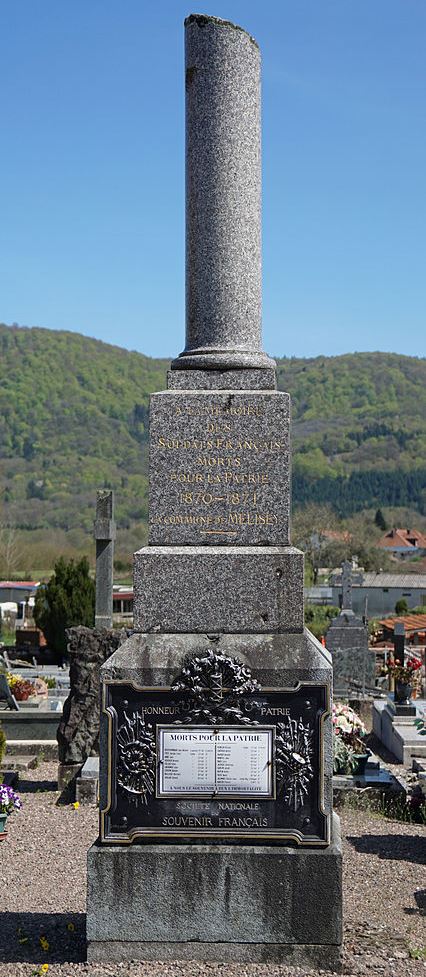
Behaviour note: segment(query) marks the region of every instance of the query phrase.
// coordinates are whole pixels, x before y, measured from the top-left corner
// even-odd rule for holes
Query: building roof
[[[408,551],[415,551],[418,549],[426,548],[426,536],[415,529],[410,529],[396,528],[388,531],[378,542],[377,546],[384,548],[393,548],[404,549]]]
[[[39,585],[39,581],[0,581],[0,589],[21,589],[36,589]]]
[[[371,571],[363,574],[362,584],[357,586],[368,587],[404,589],[410,590],[417,589],[426,589],[426,574],[408,573],[395,574],[382,572],[375,573]],[[352,586],[357,587],[356,582]]]
[[[387,630],[394,630],[395,623],[399,622],[405,624],[405,632],[416,631],[426,631],[426,614],[422,614],[408,615],[391,618],[387,618],[379,621],[378,623]]]

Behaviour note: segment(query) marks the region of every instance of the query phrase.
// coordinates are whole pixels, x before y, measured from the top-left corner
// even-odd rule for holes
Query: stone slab
[[[99,756],[89,756],[86,760],[81,770],[81,778],[86,779],[98,779],[99,775]]]
[[[183,371],[171,370],[167,371],[167,387],[171,390],[190,390],[199,389],[212,390],[219,389],[244,390],[248,389],[267,390],[275,390],[277,385],[276,376],[276,371],[272,369],[211,370],[197,370],[193,369]]]
[[[99,785],[97,779],[92,779],[77,777],[75,784],[75,793],[76,799],[80,804],[97,805],[98,799],[98,791]]]
[[[271,391],[184,391],[170,390],[150,395],[150,414],[149,544],[154,545],[289,545],[290,484],[290,403],[288,394]]]
[[[7,762],[9,769],[16,771],[25,771],[36,768],[38,764],[38,759],[36,755],[21,755],[13,757],[9,755],[7,757]]]
[[[67,764],[59,763],[57,772],[58,790],[63,792],[70,784],[71,786],[79,774],[81,768],[81,764]]]
[[[388,698],[387,704],[389,709],[395,717],[415,717],[417,713],[416,705],[413,703],[408,703],[404,704],[400,703],[395,703],[392,698]]]
[[[383,706],[381,702],[375,701],[373,705],[373,730],[387,748],[396,758],[399,763],[408,764],[413,757],[426,757],[426,740],[417,730],[411,717],[398,717],[392,712],[387,703]]]
[[[39,754],[43,754],[44,759],[57,759],[58,753],[58,745],[56,740],[43,740],[41,743],[40,740],[12,739],[8,739],[7,744],[7,752],[6,756],[16,756],[29,755],[34,753]]]
[[[29,740],[38,742],[42,745],[43,740],[51,741],[55,736],[60,721],[63,713],[43,711],[39,710],[35,711],[20,709],[19,712],[5,711],[1,712],[1,720],[7,740]]]
[[[206,944],[221,944],[217,948],[220,960],[224,944],[246,944],[246,957],[250,961],[250,945],[295,946],[314,945],[340,947],[342,938],[342,861],[339,818],[334,814],[332,843],[326,849],[240,845],[147,845],[130,847],[93,845],[88,853],[87,931],[90,959],[95,959],[96,944],[120,942],[120,959],[131,959],[134,954],[133,944],[156,943],[160,960],[163,944],[200,944],[198,951],[193,947],[194,959],[199,958]]]
[[[291,547],[159,547],[149,546],[138,551],[134,557],[134,625],[145,632],[207,632],[214,631],[251,633],[294,632],[303,631],[303,553]]]
[[[101,679],[133,681],[145,686],[170,686],[180,672],[186,658],[204,654],[209,649],[238,659],[248,666],[255,677],[263,687],[292,688],[299,682],[331,683],[332,675],[331,655],[306,628],[303,633],[270,634],[184,633],[133,633],[107,660],[101,668]]]
[[[209,962],[238,963],[281,963],[297,967],[310,967],[338,973],[342,972],[342,948],[337,945],[280,944],[219,942],[215,943],[202,943],[195,941],[189,943],[175,942],[148,942],[134,941],[131,946],[131,960],[167,962],[172,961],[197,960]],[[120,941],[100,941],[89,944],[87,954],[89,962],[118,962],[129,958],[129,945]]]

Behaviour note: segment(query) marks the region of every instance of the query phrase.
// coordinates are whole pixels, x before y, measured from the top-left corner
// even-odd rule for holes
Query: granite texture
[[[290,398],[286,393],[247,390],[246,392],[168,391],[152,394],[150,404],[149,545],[188,545],[286,546],[289,542],[290,497]]]
[[[172,362],[172,370],[197,369],[271,368],[276,364],[262,351],[261,336],[261,132],[260,109],[260,51],[246,32],[228,22],[197,15],[187,20],[185,34],[186,142],[186,346],[180,357]]]
[[[259,943],[279,954],[280,948],[313,946],[336,951],[342,942],[341,847],[339,819],[334,814],[332,843],[324,849],[277,846],[148,845],[127,847],[94,845],[88,853],[87,934],[90,960],[95,958],[96,944],[120,944],[117,959],[133,959],[133,944],[139,944],[138,956],[144,943],[157,944],[160,960],[162,944],[193,944],[194,959],[203,956],[203,945],[217,944],[218,960],[227,952],[223,944],[245,944],[245,960],[251,960],[250,948],[253,944],[253,958],[259,960]]]
[[[368,627],[350,610],[343,610],[331,623],[326,636],[327,646],[332,654],[333,668],[333,679],[335,690],[341,694],[356,690],[374,689],[375,681],[375,653],[368,648]]]
[[[294,688],[301,682],[332,685],[332,667],[330,653],[306,628],[303,633],[285,634],[153,634],[135,633],[106,661],[101,670],[101,681],[129,681],[140,686],[171,686],[179,674],[186,659],[201,655],[209,649],[236,658],[249,667],[254,678],[258,680],[263,688]],[[332,729],[331,716],[324,721],[324,813],[329,814],[332,810]],[[107,778],[108,730],[106,717],[102,714],[100,740],[100,777],[101,807],[107,807]]]
[[[206,632],[213,631],[249,633],[303,631],[303,553],[291,547],[162,547],[148,546],[134,554],[134,626],[145,632]]]
[[[172,370],[167,371],[167,388],[174,390],[185,390],[202,389],[208,390],[222,389],[241,390],[246,389],[265,390],[275,390],[277,386],[276,373],[274,369],[205,370],[193,369],[184,371]]]

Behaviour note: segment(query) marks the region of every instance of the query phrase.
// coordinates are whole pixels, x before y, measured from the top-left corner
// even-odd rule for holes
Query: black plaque
[[[236,676],[223,666],[233,661],[210,653],[208,674],[193,680],[198,668],[187,668],[172,687],[141,688],[128,681],[108,681],[103,688],[103,711],[108,721],[108,800],[101,814],[101,842],[126,844],[138,840],[218,839],[257,842],[292,840],[300,844],[321,845],[329,844],[330,820],[323,810],[323,723],[330,710],[330,693],[327,685],[304,683],[293,689],[260,689],[246,668]],[[213,775],[212,757],[217,741],[219,769]],[[264,773],[265,763],[271,766],[269,780]],[[160,766],[168,763],[166,777]],[[189,769],[195,773],[188,782]]]

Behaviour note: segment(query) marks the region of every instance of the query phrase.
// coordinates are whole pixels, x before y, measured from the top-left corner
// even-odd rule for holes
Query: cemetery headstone
[[[358,694],[374,693],[375,681],[375,652],[369,649],[368,623],[366,619],[356,616],[352,608],[352,565],[350,561],[344,561],[342,565],[342,608],[339,615],[333,619],[328,629],[326,637],[326,645],[332,655],[334,693],[335,697]]]
[[[94,524],[94,534],[96,542],[96,586],[95,609],[95,628],[112,628],[113,622],[113,568],[115,531],[114,512],[114,496],[112,490],[101,490],[97,492],[96,511],[96,516]]]
[[[186,21],[187,230],[187,326],[185,351],[172,363],[167,390],[151,395],[149,544],[134,555],[135,631],[101,667],[100,836],[88,853],[88,955],[90,960],[183,959],[258,961],[291,959],[292,963],[339,968],[341,952],[341,848],[338,821],[332,810],[331,656],[303,625],[303,554],[290,545],[289,395],[277,392],[274,364],[262,350],[260,328],[260,53],[256,43],[241,27],[204,15],[191,15]]]

